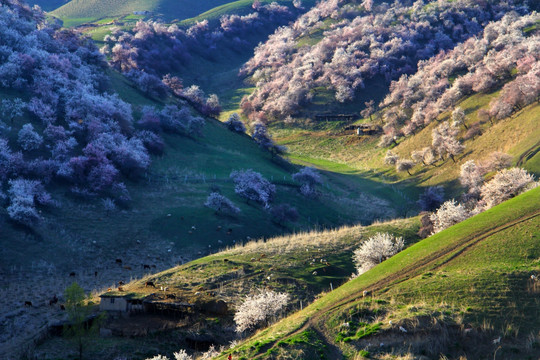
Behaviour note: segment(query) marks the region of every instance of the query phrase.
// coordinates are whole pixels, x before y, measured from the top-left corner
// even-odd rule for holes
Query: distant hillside
[[[230,353],[237,358],[262,359],[326,358],[375,359],[409,359],[418,357],[484,359],[493,358],[516,359],[535,358],[540,355],[539,345],[540,315],[537,310],[537,299],[540,288],[538,277],[540,270],[540,189],[537,188],[426,239],[410,247],[364,274],[322,297],[305,309],[256,334],[220,357],[224,359]]]
[[[32,6],[36,5],[40,6],[42,10],[47,11],[47,12],[52,11],[68,3],[70,0],[31,0],[27,3]]]
[[[132,15],[136,12],[148,17],[156,19],[161,19],[166,22],[179,21],[190,19],[188,22],[207,19],[216,20],[222,15],[227,14],[236,13],[241,15],[249,11],[254,0],[240,0],[236,1],[220,0],[206,0],[198,2],[194,2],[189,0],[179,0],[175,1],[171,0],[125,0],[115,1],[112,3],[101,0],[71,0],[66,4],[52,11],[52,15],[67,21],[70,24],[77,25],[83,23],[91,23],[98,19],[111,18],[115,18],[121,16]],[[283,4],[292,4],[292,0],[278,0],[275,2]],[[259,3],[268,3],[273,2],[270,0],[263,0]],[[148,15],[143,13],[148,11]]]
[[[57,17],[75,19],[83,18],[90,19],[98,19],[102,18],[133,14],[133,12],[143,12],[148,11],[154,16],[160,17],[168,21],[175,19],[181,20],[196,16],[201,13],[228,2],[225,0],[207,0],[198,2],[194,2],[187,0],[171,1],[173,0],[124,0],[109,2],[98,0],[72,0],[51,13]]]

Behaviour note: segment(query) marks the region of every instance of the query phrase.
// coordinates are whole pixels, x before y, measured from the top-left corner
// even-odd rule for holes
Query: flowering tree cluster
[[[232,113],[229,117],[225,124],[229,130],[239,133],[244,133],[246,132],[246,128],[244,124],[241,120],[239,115],[236,113]]]
[[[235,171],[231,172],[230,177],[235,184],[235,193],[246,199],[249,204],[250,200],[261,203],[266,207],[268,207],[270,202],[272,201],[276,190],[274,185],[264,178],[261,174],[250,169],[246,170]]]
[[[286,147],[277,144],[273,141],[272,137],[268,132],[266,125],[261,122],[256,122],[253,126],[253,130],[252,137],[259,146],[264,149],[271,153],[272,157],[277,155],[282,154],[286,151]]]
[[[293,174],[292,178],[301,184],[300,190],[301,194],[307,197],[315,197],[318,195],[316,190],[316,186],[322,183],[322,179],[321,179],[320,175],[316,169],[311,167],[304,167],[297,173]]]
[[[422,211],[432,211],[436,209],[443,203],[444,199],[444,188],[441,186],[432,186],[434,187],[429,187],[425,189],[424,193],[421,194],[417,202],[420,207]]]
[[[270,209],[271,220],[280,225],[286,222],[295,222],[298,220],[299,216],[297,209],[288,204],[282,204],[274,206]]]
[[[431,220],[433,223],[433,232],[436,233],[441,231],[466,219],[471,216],[470,212],[466,209],[464,205],[457,203],[453,199],[446,202],[435,212],[431,216]]]
[[[236,206],[235,206],[233,202],[226,197],[216,192],[212,192],[207,198],[204,204],[205,206],[215,210],[216,213],[220,213],[230,215],[234,215],[238,214],[241,210]]]
[[[208,116],[218,115],[221,110],[216,94],[201,97],[199,87],[183,89],[182,80],[168,73],[181,71],[191,60],[193,53],[212,60],[225,48],[239,51],[256,45],[246,33],[268,34],[280,25],[284,25],[302,11],[301,6],[287,7],[274,2],[264,5],[254,1],[252,12],[245,15],[223,15],[218,23],[211,23],[207,20],[200,21],[185,30],[175,24],[170,26],[158,22],[139,20],[131,30],[116,29],[104,38],[105,44],[101,51],[109,57],[111,65],[128,75],[141,90],[150,95],[158,97],[166,96],[165,86],[169,88],[172,92],[189,100]]]
[[[388,233],[377,233],[364,242],[359,248],[354,251],[353,260],[355,264],[358,275],[362,274],[378,264],[398,253],[404,248],[404,241],[402,237],[396,237]]]
[[[7,209],[9,215],[12,220],[24,225],[30,226],[36,223],[40,217],[36,208],[36,205],[49,205],[53,204],[52,198],[45,190],[41,182],[34,180],[21,179],[10,180],[8,193],[10,197],[10,204]]]
[[[457,156],[464,152],[465,146],[457,139],[458,129],[452,126],[447,120],[432,130],[432,146],[425,147],[420,150],[415,150],[411,152],[411,160],[405,159],[400,159],[398,155],[388,150],[384,159],[385,164],[396,165],[397,172],[406,171],[411,175],[410,170],[417,164],[421,164],[425,166],[432,165],[438,161],[449,157],[455,164]]]
[[[535,12],[524,16],[520,8],[518,12],[510,12],[498,21],[491,22],[485,26],[482,36],[471,38],[456,46],[453,50],[439,53],[428,60],[418,62],[418,72],[412,75],[404,75],[390,85],[390,92],[379,106],[386,107],[386,112],[394,112],[398,109],[407,109],[413,114],[398,121],[386,121],[386,127],[392,127],[398,136],[409,135],[433,121],[441,112],[453,110],[452,115],[454,126],[467,125],[464,112],[456,105],[463,97],[478,93],[488,93],[504,85],[500,95],[492,100],[488,110],[481,109],[478,113],[479,120],[485,122],[503,118],[531,103],[540,100],[540,56],[537,50],[540,45],[540,32],[535,30],[534,24],[540,20],[540,14]],[[479,127],[469,129],[469,138],[479,135]]]
[[[44,14],[37,8],[31,9],[17,1],[4,1],[0,7],[0,61],[0,88],[25,94],[28,100],[24,101],[18,98],[2,99],[0,106],[0,192],[11,183],[14,190],[8,191],[10,208],[8,212],[13,219],[30,224],[35,217],[30,197],[22,197],[10,181],[39,181],[41,185],[33,187],[39,194],[52,180],[61,180],[69,185],[72,192],[82,196],[101,196],[119,204],[129,201],[129,193],[122,180],[123,175],[135,179],[145,172],[150,164],[149,152],[161,153],[165,147],[160,135],[164,123],[171,124],[182,133],[199,134],[204,123],[202,119],[185,115],[179,108],[166,108],[154,120],[149,112],[143,112],[147,123],[159,126],[141,131],[135,127],[131,106],[107,90],[106,77],[103,70],[107,65],[104,58],[92,41],[71,30],[61,29],[46,22]],[[139,76],[142,86],[146,86],[148,92],[157,91],[152,81]],[[24,114],[26,124],[18,120]]]
[[[181,349],[177,352],[173,353],[174,359],[175,360],[193,360],[193,357],[186,352],[185,350]],[[157,355],[151,358],[147,358],[146,360],[169,360],[169,358],[163,355]]]
[[[371,2],[356,5],[352,4],[345,5],[343,0],[331,0],[321,2],[289,26],[280,28],[262,45],[256,48],[254,56],[244,66],[242,73],[251,76],[257,87],[256,91],[242,102],[243,111],[252,120],[264,114],[277,118],[297,113],[301,105],[311,102],[314,88],[321,87],[334,91],[336,101],[341,102],[352,100],[357,92],[365,87],[367,81],[377,76],[383,77],[388,81],[415,70],[419,61],[431,58],[442,50],[447,50],[477,34],[492,20],[498,20],[504,13],[515,10],[523,14],[527,10],[519,6],[517,1],[478,2],[474,1],[411,1],[376,4]],[[324,37],[314,44],[305,44],[304,38],[324,31]]]
[[[236,326],[236,331],[240,333],[254,328],[262,324],[266,324],[272,317],[276,317],[281,310],[285,308],[289,299],[289,295],[285,293],[280,293],[270,290],[265,290],[259,294],[250,296],[249,295],[238,308],[235,314],[234,319]]]
[[[430,217],[433,227],[433,232],[437,233],[474,215],[486,210],[531,188],[537,186],[532,175],[523,169],[517,168],[503,169],[497,172],[493,178],[487,182],[483,182],[483,174],[487,172],[486,168],[479,167],[472,161],[468,161],[462,166],[460,179],[461,183],[469,189],[468,195],[464,197],[464,203],[458,203],[453,199],[446,202],[435,212]]]

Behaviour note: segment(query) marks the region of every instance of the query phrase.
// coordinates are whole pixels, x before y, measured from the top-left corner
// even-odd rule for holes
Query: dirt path
[[[522,153],[518,159],[516,166],[521,167],[523,166],[525,162],[534,156],[539,150],[540,152],[540,141],[534,145],[523,153]]]
[[[402,270],[387,277],[376,283],[361,289],[341,299],[329,307],[320,311],[303,323],[298,329],[287,335],[287,337],[292,337],[310,328],[314,329],[321,338],[324,338],[332,353],[335,358],[342,358],[341,350],[335,346],[333,340],[328,337],[324,330],[324,319],[331,313],[353,300],[362,297],[363,291],[368,291],[372,293],[379,291],[383,288],[401,283],[418,275],[428,270],[437,270],[471,249],[475,245],[487,238],[521,223],[540,216],[540,209],[533,213],[514,220],[510,222],[487,231],[480,234],[472,234],[461,241],[448,246],[429,255],[417,262],[406,267]],[[284,339],[279,339],[267,345],[267,349],[275,346],[277,342]],[[262,354],[255,359],[261,359],[265,356]]]

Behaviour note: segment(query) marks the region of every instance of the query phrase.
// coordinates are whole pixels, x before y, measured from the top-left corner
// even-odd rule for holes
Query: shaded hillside
[[[487,211],[426,239],[414,245],[362,275],[316,301],[307,308],[258,333],[231,351],[235,357],[289,359],[299,357],[361,358],[366,357],[379,359],[391,355],[405,359],[422,355],[430,357],[446,356],[450,358],[492,359],[495,353],[506,359],[520,359],[538,356],[539,330],[538,295],[539,249],[540,189],[534,189]]]
[[[159,99],[137,89],[133,83],[108,67],[92,42],[69,30],[48,28],[41,13],[13,1],[0,6],[0,17],[12,26],[0,28],[2,46],[0,95],[2,99],[0,128],[0,231],[2,243],[0,272],[6,281],[2,288],[2,316],[0,320],[1,334],[2,352],[18,351],[50,321],[61,319],[63,315],[59,308],[46,305],[53,295],[59,296],[74,279],[88,292],[106,287],[117,280],[141,277],[145,272],[143,262],[157,271],[247,239],[272,236],[314,227],[327,228],[349,223],[368,223],[376,219],[393,217],[407,208],[394,209],[391,204],[400,196],[392,189],[367,180],[380,194],[374,195],[366,191],[351,192],[346,175],[323,174],[318,198],[307,199],[299,193],[300,184],[291,179],[298,168],[263,150],[247,135],[234,133],[213,118],[202,118],[197,111],[166,91]],[[236,194],[230,173],[250,167],[277,186],[273,205],[288,204],[300,213],[296,222],[272,216],[267,208],[255,201],[248,202]],[[225,215],[204,206],[210,192],[221,192],[242,210],[238,216]],[[152,107],[154,125],[141,123],[144,105]],[[370,204],[369,209],[358,212],[358,204]],[[121,259],[124,265],[118,266],[115,259]],[[24,307],[26,300],[34,305]]]
[[[352,260],[352,251],[367,238],[378,232],[389,232],[403,236],[409,245],[417,241],[418,218],[386,222],[365,227],[359,226],[344,227],[333,230],[304,232],[293,235],[277,237],[266,240],[258,239],[222,251],[155,274],[151,274],[122,286],[122,293],[115,286],[112,291],[103,294],[108,297],[125,295],[132,298],[152,297],[156,292],[156,288],[144,286],[150,280],[159,289],[166,286],[168,291],[157,290],[157,296],[177,299],[173,301],[195,304],[197,310],[157,339],[144,337],[133,339],[122,337],[99,340],[88,354],[101,352],[102,356],[129,355],[137,358],[151,357],[157,353],[170,354],[182,347],[192,351],[198,349],[186,339],[205,339],[216,344],[225,344],[235,338],[232,319],[235,309],[247,295],[266,288],[290,293],[292,298],[289,310],[295,310],[312,302],[320,293],[345,282],[354,271]],[[43,357],[52,357],[56,354],[66,354],[65,340],[55,339],[36,350]],[[138,329],[155,327],[151,314],[132,317],[131,326]],[[228,306],[228,312],[224,314],[209,314],[207,309],[218,301],[225,301]],[[103,327],[125,331],[128,335],[130,330],[123,322],[113,319]],[[193,336],[195,329],[203,329],[204,336]],[[168,326],[170,318],[162,317],[161,326]],[[141,349],[138,354],[133,354],[133,349]],[[173,345],[169,339],[177,339]],[[120,344],[123,350],[116,350]]]

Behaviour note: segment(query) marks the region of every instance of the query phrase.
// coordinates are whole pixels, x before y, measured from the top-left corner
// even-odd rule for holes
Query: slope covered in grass
[[[539,328],[538,295],[540,284],[531,275],[537,276],[540,269],[540,189],[537,188],[428,238],[412,246],[318,300],[305,309],[260,332],[231,351],[238,358],[259,358],[292,359],[307,353],[317,357],[342,358],[361,358],[368,355],[377,359],[392,355],[402,359],[422,355],[455,358],[462,356],[471,359],[493,358],[496,351],[504,359],[534,358],[538,356]],[[500,339],[493,344],[492,339]]]
[[[253,0],[240,0],[236,1],[220,0],[206,0],[198,2],[187,0],[124,0],[109,2],[102,0],[73,0],[51,12],[51,14],[65,21],[71,26],[87,23],[91,23],[99,19],[131,15],[135,12],[148,13],[143,15],[157,19],[161,19],[167,23],[180,21],[184,24],[190,24],[207,19],[213,21],[219,20],[222,15],[233,14],[243,15],[251,10]],[[292,0],[278,0],[275,2],[287,5],[292,4]],[[269,3],[273,0],[263,0],[259,3]]]
[[[141,339],[127,339],[117,338],[100,340],[94,344],[88,355],[113,353],[121,345],[123,354],[135,359],[151,357],[158,353],[170,355],[180,348],[190,348],[185,338],[192,338],[194,329],[204,329],[206,340],[224,345],[235,337],[232,321],[234,310],[248,294],[267,288],[290,293],[291,299],[290,310],[309,304],[320,293],[345,282],[354,271],[352,252],[359,244],[377,232],[388,232],[405,237],[407,244],[417,242],[418,218],[413,218],[380,223],[365,227],[359,226],[342,227],[332,230],[303,232],[292,235],[275,237],[267,240],[260,239],[248,242],[167,270],[146,276],[123,286],[123,293],[139,298],[155,293],[156,289],[144,286],[147,281],[151,281],[159,288],[168,287],[166,294],[187,303],[200,304],[196,313],[190,315],[188,321],[182,321],[171,331],[156,338],[143,338],[144,346],[136,355],[133,349],[140,349]],[[206,305],[220,300],[228,304],[229,312],[221,316],[205,313]],[[64,348],[60,340],[54,340],[37,350],[44,356],[53,357],[54,347]],[[138,324],[149,324],[151,319],[140,315]],[[103,327],[114,328],[120,323],[113,320]],[[123,294],[112,290],[106,296]],[[171,345],[169,339],[173,338],[179,339]],[[165,318],[161,320],[164,326],[169,321]],[[194,350],[192,343],[190,351]]]
[[[96,0],[89,1],[85,0],[73,0],[53,11],[52,14],[62,19],[78,19],[82,18],[97,19],[108,17],[113,17],[132,14],[134,12],[142,12],[146,11],[152,13],[152,15],[161,17],[169,21],[176,19],[182,20],[196,16],[217,6],[223,5],[229,1],[223,0],[207,0],[198,2],[194,2],[186,0],[177,1],[165,0],[123,0],[111,2]]]

